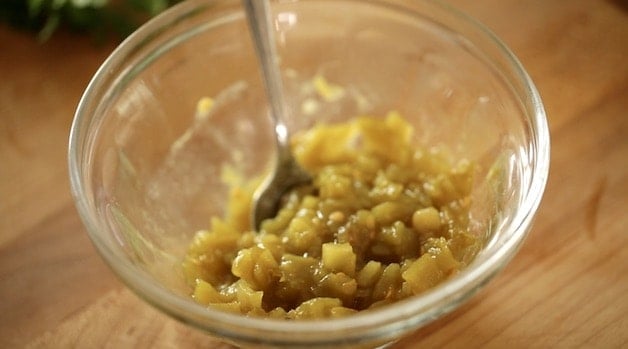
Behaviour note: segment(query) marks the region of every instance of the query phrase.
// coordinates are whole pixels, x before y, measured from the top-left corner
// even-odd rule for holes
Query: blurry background
[[[117,39],[123,38],[128,35],[144,21],[182,0],[3,0],[0,4],[0,21],[5,22],[14,27],[33,32],[41,42],[50,38],[57,29],[68,30],[78,33],[86,33],[92,35],[95,39],[104,40],[109,37]]]

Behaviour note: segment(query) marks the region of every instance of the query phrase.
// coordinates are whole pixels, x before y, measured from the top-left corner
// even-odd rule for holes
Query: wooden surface
[[[545,102],[552,136],[551,171],[547,191],[532,233],[515,259],[488,287],[459,310],[402,340],[394,348],[466,347],[509,348],[628,348],[628,14],[626,1],[586,0],[457,0],[452,2],[486,23],[514,50],[529,71]],[[28,35],[0,26],[0,348],[25,347],[68,348],[161,348],[228,347],[157,312],[124,287],[102,262],[87,237],[70,197],[66,161],[67,136],[75,107],[86,82],[113,47],[93,45],[92,41],[63,33],[41,46]]]

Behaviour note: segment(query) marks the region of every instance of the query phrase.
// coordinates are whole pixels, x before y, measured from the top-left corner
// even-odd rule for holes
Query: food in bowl
[[[264,108],[262,92],[239,1],[187,0],[142,28],[112,54],[93,79],[80,102],[72,128],[69,151],[69,162],[73,195],[88,233],[99,253],[126,285],[149,303],[180,321],[239,346],[322,348],[375,347],[397,339],[458,308],[489,283],[517,253],[530,230],[546,185],[550,152],[549,133],[541,99],[524,69],[503,43],[477,23],[438,1],[392,0],[274,1],[276,13],[286,13],[279,21],[281,66],[299,73],[304,79],[293,80],[284,70],[289,100],[294,113],[288,128],[294,132],[312,127],[314,120],[334,124],[359,115],[385,116],[388,110],[398,110],[414,127],[416,142],[427,148],[435,144],[450,152],[452,159],[468,159],[474,166],[470,209],[472,232],[481,239],[481,250],[459,272],[417,296],[348,316],[318,320],[287,321],[228,313],[193,301],[180,269],[195,231],[208,228],[210,215],[228,222],[235,211],[226,216],[227,190],[220,171],[227,164],[248,180],[261,174],[273,155],[272,126],[260,113]],[[346,90],[343,97],[330,92],[330,102],[307,98],[297,84],[318,74]],[[204,95],[216,98],[211,118],[194,118],[196,104]],[[173,149],[190,129],[198,130],[185,146]],[[232,85],[244,86],[221,102],[220,96]],[[365,98],[354,101],[346,98],[358,94]]]
[[[480,239],[471,233],[469,211],[474,165],[466,159],[453,163],[441,150],[420,148],[413,143],[413,127],[396,112],[391,112],[385,118],[359,117],[339,124],[320,124],[293,137],[293,150],[298,161],[314,175],[313,183],[295,188],[286,194],[276,217],[264,221],[258,231],[252,231],[248,217],[254,189],[259,181],[233,186],[229,200],[227,217],[212,217],[211,228],[196,233],[184,261],[184,270],[196,301],[207,306],[243,314],[288,319],[306,319],[344,316],[388,304],[421,293],[455,274],[471,261],[480,248]]]

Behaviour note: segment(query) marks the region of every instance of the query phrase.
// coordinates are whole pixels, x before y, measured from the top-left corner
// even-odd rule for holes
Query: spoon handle
[[[242,4],[245,9],[249,26],[257,57],[260,64],[262,77],[270,107],[271,116],[274,120],[275,129],[281,160],[286,156],[289,151],[289,137],[287,128],[284,121],[288,111],[284,96],[284,92],[282,80],[279,68],[278,56],[276,51],[270,6],[269,0],[242,0]]]

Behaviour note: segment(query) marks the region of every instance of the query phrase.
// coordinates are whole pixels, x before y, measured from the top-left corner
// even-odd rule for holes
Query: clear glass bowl
[[[305,347],[377,346],[391,341],[455,309],[483,286],[513,257],[529,230],[544,191],[549,165],[549,136],[543,106],[533,83],[512,53],[486,28],[446,5],[433,1],[405,0],[325,0],[281,1],[273,3],[278,45],[291,115],[288,126],[293,130],[307,128],[317,121],[341,121],[359,115],[383,116],[392,109],[398,111],[417,128],[416,136],[421,145],[446,147],[453,158],[466,158],[478,163],[472,209],[474,232],[486,240],[486,246],[464,271],[426,293],[383,308],[342,319],[293,322],[246,317],[209,309],[194,303],[181,274],[181,261],[195,231],[209,227],[209,216],[224,214],[227,188],[220,177],[224,165],[231,166],[248,177],[260,176],[274,159],[273,136],[253,50],[239,1],[191,1],[184,2],[147,23],[118,47],[96,73],[78,106],[70,137],[69,162],[72,189],[78,210],[98,251],[118,276],[143,299],[175,318],[238,345]],[[207,103],[204,97],[211,97],[215,103],[208,113]]]

